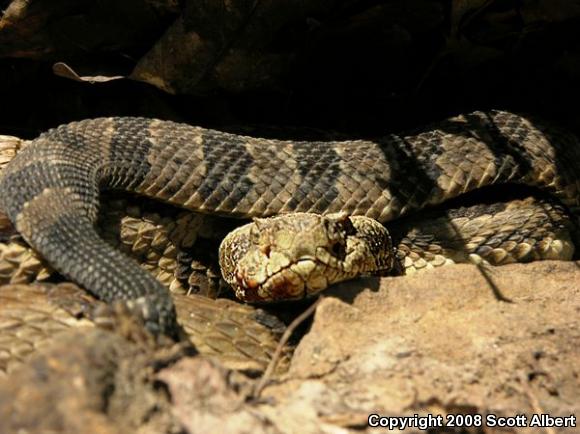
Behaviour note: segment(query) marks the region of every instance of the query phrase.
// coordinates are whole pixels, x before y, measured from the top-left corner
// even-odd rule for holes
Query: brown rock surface
[[[282,427],[332,424],[365,427],[368,414],[409,415],[416,413],[493,413],[508,416],[537,413],[565,416],[580,414],[580,325],[578,319],[580,308],[580,264],[572,262],[542,262],[526,265],[513,265],[486,270],[488,275],[508,301],[499,301],[478,268],[470,265],[453,266],[415,276],[386,278],[379,282],[370,279],[336,289],[331,293],[341,298],[329,297],[319,305],[312,328],[296,349],[287,380],[266,389],[265,396],[275,397],[277,405],[262,408]],[[529,427],[520,432],[538,432]]]
[[[0,433],[97,433],[106,434],[127,433],[145,433],[273,432],[259,414],[253,414],[250,406],[244,404],[251,383],[243,375],[227,370],[207,358],[192,356],[196,353],[186,344],[157,346],[146,336],[139,336],[139,330],[128,339],[114,333],[94,328],[82,330],[67,330],[48,347],[40,350],[31,360],[0,382]]]
[[[48,348],[42,348],[31,360],[0,382],[0,431],[44,432],[49,429],[72,433],[88,427],[93,432],[114,433],[129,429],[139,432],[249,432],[303,433],[375,431],[366,425],[369,413],[391,416],[459,413],[513,415],[541,413],[562,416],[580,413],[580,328],[577,320],[580,309],[580,264],[576,262],[542,262],[525,265],[512,265],[485,270],[505,300],[498,299],[480,270],[470,265],[453,266],[413,276],[363,280],[341,286],[331,291],[318,307],[311,330],[300,342],[287,375],[269,383],[259,400],[249,400],[253,380],[206,359],[164,349],[156,349],[95,329],[63,334]],[[485,426],[452,432],[500,432]],[[524,427],[507,432],[538,432],[537,428]],[[576,428],[562,428],[562,432],[578,432]]]
[[[95,329],[68,332],[46,351],[36,356],[27,364],[0,383],[0,433],[46,433],[50,432],[111,434],[125,432],[176,432],[167,408],[168,404],[161,391],[154,389],[148,369],[151,357],[150,351],[126,340],[119,335]],[[132,399],[127,399],[128,394],[132,395]]]

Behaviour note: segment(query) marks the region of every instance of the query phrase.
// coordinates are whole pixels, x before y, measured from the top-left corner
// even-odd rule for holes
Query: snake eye
[[[336,213],[327,215],[324,221],[325,226],[327,230],[330,234],[342,234],[351,235],[355,233],[356,231],[350,218],[346,213]]]

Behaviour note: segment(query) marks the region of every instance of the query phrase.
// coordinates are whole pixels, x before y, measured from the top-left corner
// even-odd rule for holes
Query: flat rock
[[[426,272],[415,276],[368,279],[335,288],[318,307],[312,327],[296,349],[286,381],[266,388],[265,395],[276,400],[277,406],[265,406],[263,410],[277,420],[279,428],[298,422],[307,427],[304,417],[319,428],[327,424],[359,428],[366,427],[368,414],[396,415],[466,413],[514,416],[521,414],[548,413],[553,416],[580,415],[580,263],[549,261],[523,265],[519,264],[482,270],[472,265],[459,265]],[[517,432],[534,432],[538,429],[526,427]]]

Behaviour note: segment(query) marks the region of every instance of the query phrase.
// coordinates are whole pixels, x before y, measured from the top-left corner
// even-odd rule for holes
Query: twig
[[[251,396],[254,400],[258,398],[274,371],[278,363],[284,348],[293,333],[306,319],[312,315],[323,298],[322,295],[309,307],[291,322],[291,323],[286,329],[282,336],[270,361],[263,375],[253,391]]]

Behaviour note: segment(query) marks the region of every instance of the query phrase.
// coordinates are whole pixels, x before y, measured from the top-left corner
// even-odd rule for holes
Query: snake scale
[[[568,212],[578,215],[580,204],[580,147],[574,134],[503,110],[465,114],[401,134],[393,134],[374,140],[323,142],[281,141],[240,136],[168,121],[140,118],[99,118],[66,124],[42,134],[17,155],[0,175],[0,206],[23,238],[55,268],[106,302],[123,300],[143,317],[151,331],[171,334],[176,327],[174,306],[167,290],[150,275],[102,240],[93,227],[98,215],[99,191],[109,189],[125,190],[173,204],[194,211],[242,218],[261,217],[297,212],[324,214],[340,212],[372,218],[385,223],[414,211],[437,205],[473,190],[495,184],[522,184],[538,188],[556,197]],[[529,213],[523,205],[523,215],[510,221],[523,221]],[[505,227],[516,210],[511,209],[502,223]],[[470,216],[464,214],[468,226]]]

